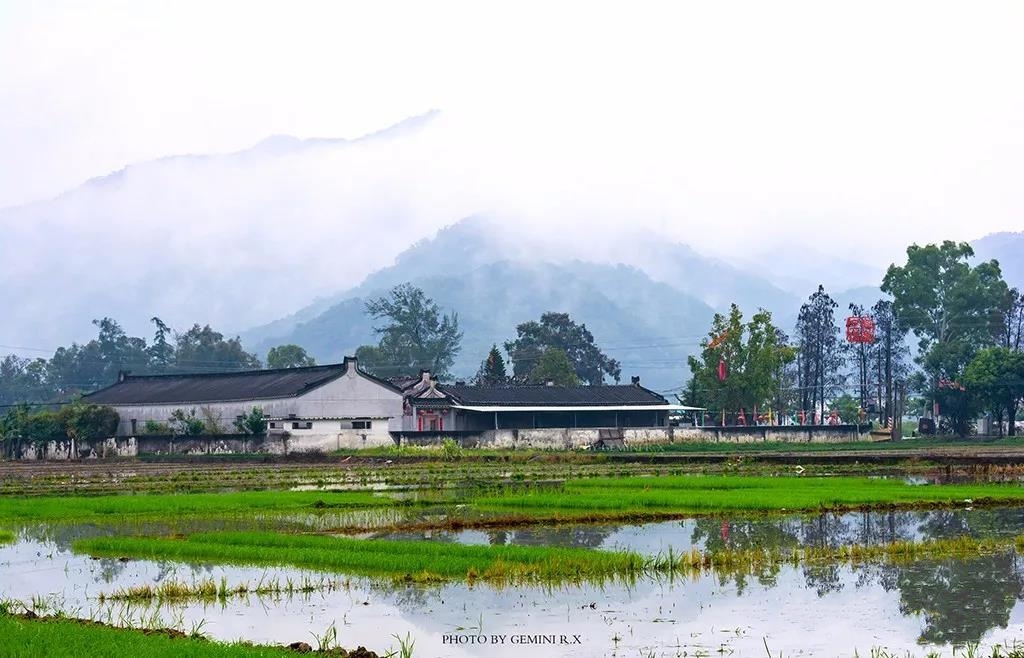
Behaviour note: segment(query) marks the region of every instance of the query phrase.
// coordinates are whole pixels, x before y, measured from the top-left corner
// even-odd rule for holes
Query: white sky
[[[701,228],[699,247],[711,252],[807,236],[826,242],[880,229],[898,229],[895,248],[876,259],[881,262],[902,251],[907,239],[975,238],[992,231],[1024,229],[1024,2],[691,3],[443,2],[53,2],[0,0],[0,207],[46,198],[126,165],[172,154],[225,152],[248,147],[271,134],[351,138],[438,107],[477,157],[511,162],[508,172],[536,171],[518,209],[556,211],[582,194],[593,198],[614,222],[643,221],[670,232],[682,222]]]

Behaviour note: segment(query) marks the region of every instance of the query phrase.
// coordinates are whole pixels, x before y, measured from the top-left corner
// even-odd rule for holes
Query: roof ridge
[[[143,379],[176,378],[247,376],[276,373],[309,372],[315,370],[326,370],[346,367],[342,362],[338,364],[328,364],[288,368],[241,370],[210,372],[195,372],[167,373],[135,375],[126,372],[125,379],[138,380]]]

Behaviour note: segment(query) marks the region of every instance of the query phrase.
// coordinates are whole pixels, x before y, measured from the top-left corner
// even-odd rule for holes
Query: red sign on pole
[[[853,343],[872,343],[875,339],[875,325],[874,321],[871,317],[863,316],[851,316],[846,319],[846,337],[848,342]]]

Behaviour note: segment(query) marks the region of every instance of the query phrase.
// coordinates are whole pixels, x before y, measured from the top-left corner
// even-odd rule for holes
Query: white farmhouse
[[[198,418],[232,433],[235,419],[259,407],[268,420],[268,436],[288,434],[291,451],[302,451],[394,445],[389,431],[402,429],[403,391],[390,383],[359,370],[355,357],[346,357],[342,364],[297,368],[226,373],[135,376],[122,373],[117,383],[83,397],[85,402],[112,406],[120,414],[119,436],[135,436],[142,432],[147,421],[166,423],[175,410],[194,411]]]

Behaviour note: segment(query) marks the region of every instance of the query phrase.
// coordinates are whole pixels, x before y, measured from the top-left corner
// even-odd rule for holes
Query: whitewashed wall
[[[299,418],[357,418],[390,419],[386,422],[375,420],[373,430],[375,434],[379,423],[386,435],[389,424],[402,422],[402,398],[401,394],[373,380],[363,376],[356,370],[354,362],[350,362],[348,370],[340,377],[324,385],[297,397],[262,399],[210,403],[132,404],[110,405],[121,415],[117,435],[126,436],[133,435],[131,421],[136,420],[136,433],[141,433],[147,420],[165,423],[176,409],[195,410],[197,417],[204,420],[207,415],[213,416],[225,432],[232,432],[235,418],[248,413],[254,407],[260,407],[267,417],[294,415]]]

